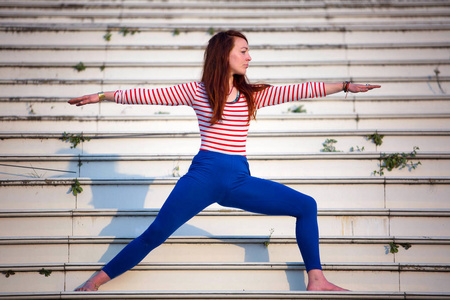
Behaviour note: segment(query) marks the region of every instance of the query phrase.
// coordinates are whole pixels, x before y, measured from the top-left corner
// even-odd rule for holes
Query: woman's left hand
[[[376,85],[366,84],[365,85],[361,84],[356,84],[350,83],[348,87],[348,91],[352,93],[366,92],[375,88],[379,88],[381,87],[380,85]]]

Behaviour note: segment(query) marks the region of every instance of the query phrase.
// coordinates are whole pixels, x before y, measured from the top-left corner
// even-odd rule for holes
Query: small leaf
[[[411,244],[407,243],[403,243],[405,244],[400,244],[405,250],[409,250],[407,249],[411,248]]]
[[[46,276],[44,277],[48,277],[50,276],[52,272],[51,270],[47,270],[43,268],[39,271],[39,274]]]
[[[79,62],[78,64],[73,67],[73,68],[79,72],[84,71],[86,68],[84,64],[82,63],[84,62]]]
[[[111,32],[108,31],[103,37],[104,40],[108,42],[110,41],[112,36]]]
[[[77,178],[74,181],[74,182],[71,187],[71,190],[74,196],[76,196],[80,193],[83,192],[83,188],[81,187],[80,183]]]
[[[124,37],[129,33],[130,33],[129,29],[125,27],[123,27],[119,30],[119,34],[120,32]]]
[[[391,242],[390,244],[389,242],[390,249],[390,253],[394,253],[392,254],[398,253],[398,248],[400,247],[396,244],[394,243],[396,242]]]
[[[333,139],[326,139],[324,143],[322,143],[322,144],[324,148],[319,151],[324,152],[341,152],[337,150],[336,149],[334,146],[335,143],[337,143],[337,140]]]
[[[288,112],[297,113],[305,113],[307,112],[303,105],[298,105],[300,106],[293,106],[293,107],[288,109]]]
[[[79,134],[80,135],[70,134],[64,132],[62,138],[60,139],[64,141],[68,141],[73,145],[69,148],[73,149],[77,147],[77,145],[81,143],[81,142],[90,141],[90,138],[86,137],[83,136],[83,133]]]
[[[6,278],[8,278],[13,275],[15,275],[15,272],[11,270],[6,270],[8,271],[3,271],[2,274],[4,274]]]
[[[381,145],[383,141],[382,140],[384,137],[384,135],[379,135],[378,133],[374,133],[374,134],[366,136],[368,140],[373,140],[371,141],[377,145],[375,146],[379,146]]]

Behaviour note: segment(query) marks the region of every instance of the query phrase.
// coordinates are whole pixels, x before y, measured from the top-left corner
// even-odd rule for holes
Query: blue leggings
[[[314,269],[321,269],[319,250],[319,237],[317,219],[317,206],[314,199],[279,183],[250,176],[249,166],[245,156],[224,154],[216,152],[201,150],[194,158],[187,174],[179,180],[155,219],[145,232],[130,243],[102,269],[112,279],[132,268],[145,258],[147,254],[162,243],[181,226],[208,206],[216,202],[223,206],[241,209],[251,212],[269,215],[284,215],[296,217],[296,237],[307,271]]]

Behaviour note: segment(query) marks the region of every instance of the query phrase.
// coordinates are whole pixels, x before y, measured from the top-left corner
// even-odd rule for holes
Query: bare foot
[[[98,291],[98,287],[93,281],[87,280],[82,287],[76,289],[75,291]]]
[[[308,283],[307,290],[308,291],[349,291],[349,290],[342,288],[333,284],[329,282],[325,283],[327,284],[320,284]]]
[[[86,281],[82,287],[76,289],[75,291],[97,291],[101,285],[109,281],[110,277],[102,270],[96,274],[88,280]]]
[[[342,288],[331,283],[326,279],[321,269],[313,269],[308,272],[308,282],[307,291],[349,291],[349,290]]]

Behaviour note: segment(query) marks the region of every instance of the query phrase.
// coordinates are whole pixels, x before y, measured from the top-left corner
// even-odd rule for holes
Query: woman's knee
[[[301,194],[297,202],[299,204],[297,208],[297,210],[300,215],[301,216],[314,214],[312,215],[317,215],[317,204],[316,200],[312,197],[307,195]]]

